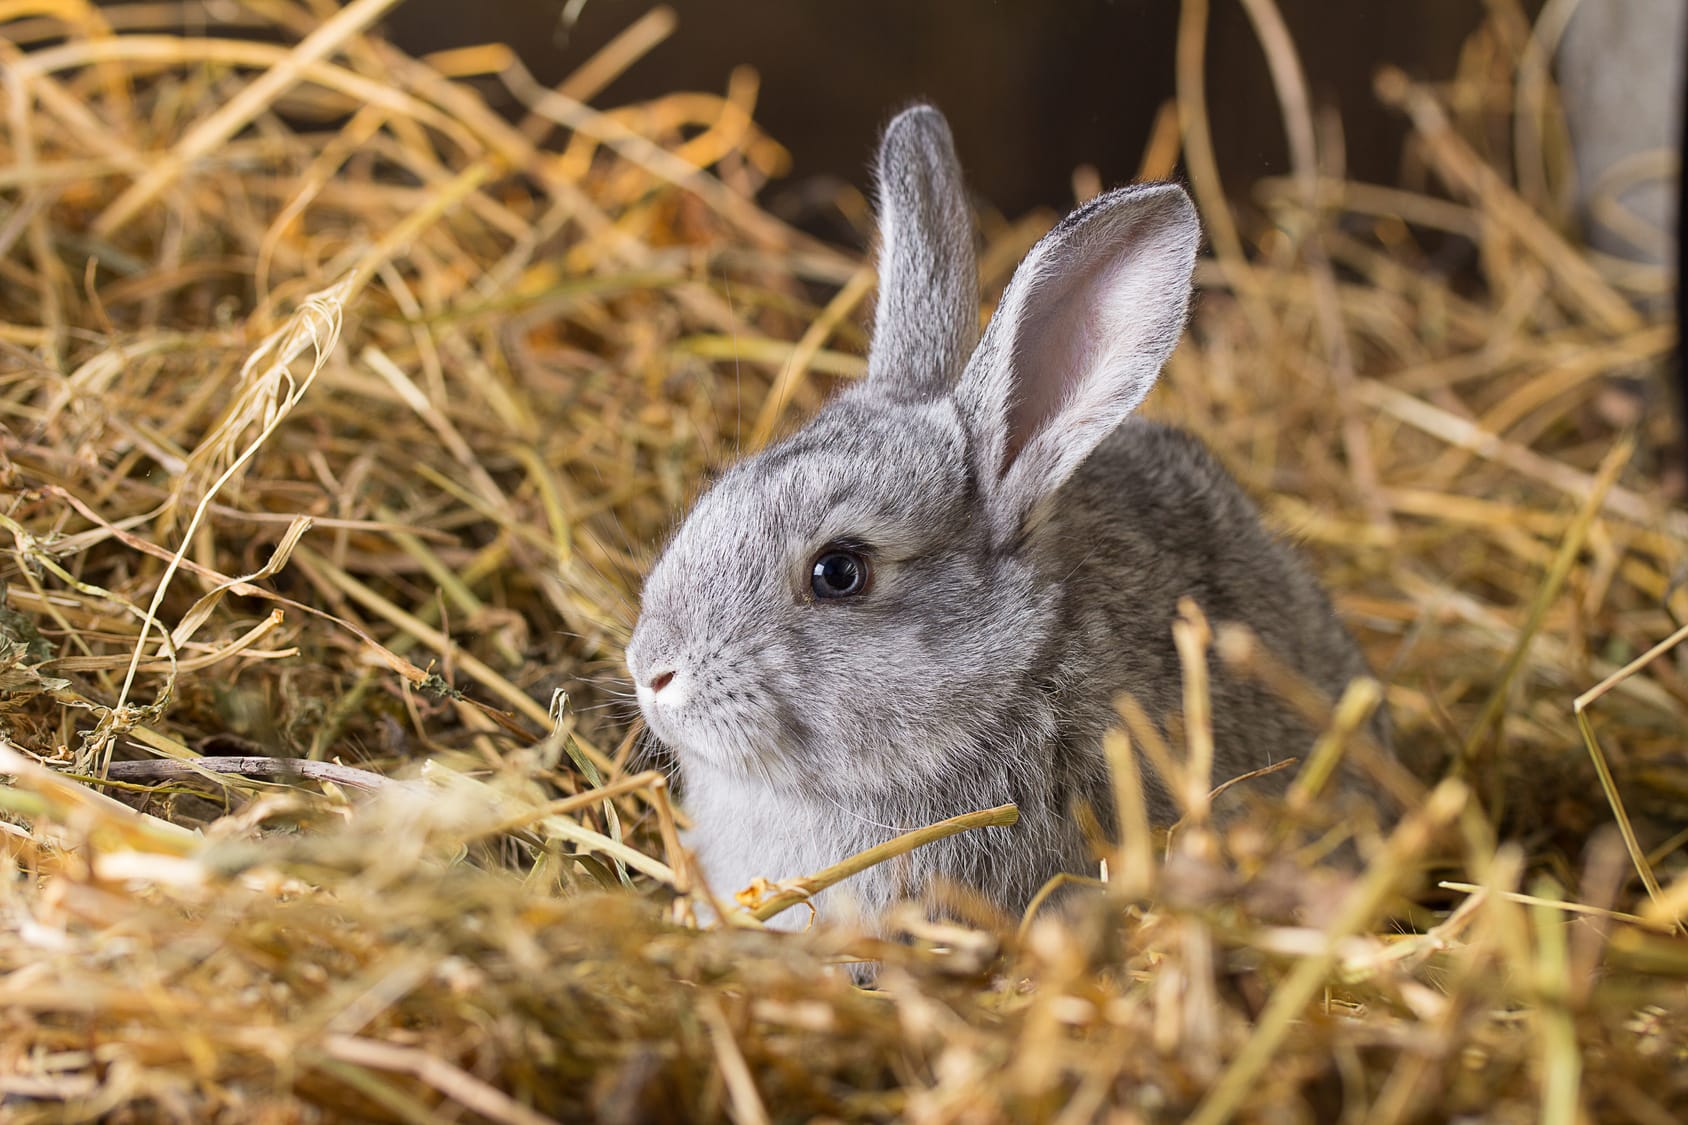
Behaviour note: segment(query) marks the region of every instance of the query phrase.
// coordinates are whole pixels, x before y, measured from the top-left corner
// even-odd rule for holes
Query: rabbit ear
[[[1069,216],[1035,246],[1017,269],[955,394],[970,435],[995,537],[1000,543],[1015,540],[1037,503],[1055,491],[1102,440],[1143,401],[1180,338],[1187,313],[1200,228],[1193,205],[1182,188],[1168,183],[1124,188],[1105,194]]]
[[[868,385],[899,399],[932,398],[949,392],[978,339],[978,284],[971,215],[947,123],[940,112],[929,106],[916,106],[898,115],[886,129],[878,154],[879,222],[881,244],[874,334],[868,361]]]

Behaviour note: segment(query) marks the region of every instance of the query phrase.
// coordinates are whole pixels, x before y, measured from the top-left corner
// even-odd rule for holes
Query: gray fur
[[[868,379],[839,395],[794,437],[732,467],[697,503],[651,571],[627,661],[650,729],[673,752],[695,827],[688,840],[716,892],[803,875],[911,828],[1008,801],[1021,808],[1017,826],[963,834],[861,875],[816,900],[822,914],[857,915],[870,925],[892,901],[923,893],[934,876],[975,887],[1003,909],[1017,912],[1052,873],[1094,869],[1071,809],[1082,801],[1105,818],[1112,801],[1099,747],[1118,693],[1129,692],[1163,725],[1181,706],[1180,672],[1169,629],[1179,597],[1192,596],[1212,620],[1247,624],[1275,655],[1334,697],[1365,664],[1296,553],[1266,533],[1251,502],[1195,438],[1131,416],[1182,332],[1200,226],[1186,195],[1173,184],[1126,188],[1100,197],[1065,220],[1026,257],[971,360],[964,355],[977,333],[972,233],[948,132],[936,111],[921,106],[894,120],[880,150],[883,280]],[[1214,668],[1215,783],[1305,752],[1313,735],[1274,698]],[[875,569],[871,589],[856,597],[822,602],[809,593],[810,565],[821,548],[840,541],[867,547]],[[1177,811],[1146,770],[1155,820],[1167,824]],[[664,671],[675,676],[659,694],[651,684]],[[1281,788],[1282,773],[1257,784]]]

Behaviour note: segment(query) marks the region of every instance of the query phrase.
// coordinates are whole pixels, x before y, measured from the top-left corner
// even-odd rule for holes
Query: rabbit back
[[[1180,599],[1190,598],[1213,625],[1244,625],[1270,654],[1334,701],[1351,680],[1368,674],[1363,657],[1299,552],[1265,527],[1255,504],[1202,441],[1183,430],[1133,416],[1103,441],[1062,489],[1033,540],[1039,573],[1062,578],[1061,632],[1069,641],[1053,680],[1068,685],[1061,701],[1068,754],[1079,756],[1078,776],[1094,779],[1101,765],[1093,760],[1102,732],[1119,721],[1112,703],[1119,694],[1129,694],[1162,729],[1183,709],[1183,674],[1178,654],[1169,640]],[[1274,692],[1209,656],[1215,784],[1306,754],[1316,732]],[[1178,815],[1163,778],[1145,777],[1152,819],[1168,824]],[[1277,792],[1294,776],[1290,769],[1257,779],[1257,791]],[[1389,744],[1387,716],[1379,710],[1369,731],[1382,746]]]

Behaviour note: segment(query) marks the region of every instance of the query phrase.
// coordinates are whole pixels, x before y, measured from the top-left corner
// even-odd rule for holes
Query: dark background
[[[723,91],[732,66],[750,63],[763,77],[756,119],[793,154],[792,182],[828,175],[863,185],[878,129],[896,110],[914,99],[932,99],[950,118],[964,166],[978,195],[1012,216],[1038,204],[1064,209],[1072,204],[1071,172],[1079,164],[1095,165],[1105,187],[1133,178],[1157,108],[1174,91],[1174,46],[1180,5],[1172,0],[859,0],[679,0],[677,31],[593,101],[607,107],[685,89]],[[1318,102],[1341,108],[1348,168],[1359,179],[1394,183],[1405,127],[1398,115],[1379,107],[1371,91],[1372,75],[1384,61],[1431,79],[1451,75],[1462,43],[1484,14],[1479,0],[1279,0]],[[553,85],[654,4],[649,0],[586,0],[572,26],[563,25],[563,0],[411,0],[389,18],[388,33],[411,54],[496,40],[514,46],[541,81]],[[1287,170],[1279,113],[1263,55],[1239,3],[1214,0],[1209,22],[1207,91],[1215,143],[1227,187],[1239,192],[1260,174]],[[769,200],[779,209],[778,185]]]

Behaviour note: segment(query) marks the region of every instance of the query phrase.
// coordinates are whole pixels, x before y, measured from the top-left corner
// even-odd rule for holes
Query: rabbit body
[[[1199,228],[1182,189],[1167,185],[1121,189],[1073,213],[1027,256],[978,344],[972,234],[947,129],[935,111],[918,107],[896,119],[880,150],[882,278],[868,379],[833,399],[800,432],[731,468],[699,500],[649,574],[628,662],[649,728],[673,755],[694,827],[687,840],[717,893],[810,873],[907,830],[965,812],[1013,802],[1019,823],[955,835],[858,875],[814,900],[819,912],[872,924],[890,903],[927,893],[936,879],[975,889],[999,908],[1017,912],[1052,874],[1093,870],[1093,855],[1071,810],[1084,802],[1108,825],[1112,796],[1100,744],[1126,692],[1162,727],[1182,706],[1181,669],[1170,631],[1179,598],[1191,597],[1212,620],[1246,624],[1274,656],[1334,698],[1365,664],[1305,565],[1262,527],[1256,508],[1207,450],[1185,432],[1131,417],[1183,330]],[[1211,661],[1216,783],[1306,752],[1314,733],[1268,692]],[[1168,824],[1177,810],[1150,771],[1143,771],[1152,819]],[[1275,790],[1287,780],[1281,772],[1254,783]]]

